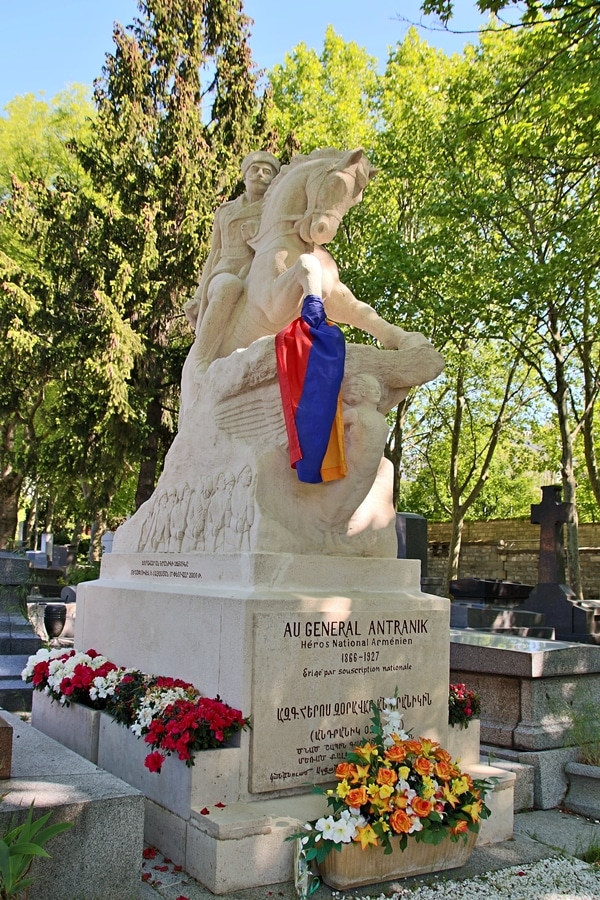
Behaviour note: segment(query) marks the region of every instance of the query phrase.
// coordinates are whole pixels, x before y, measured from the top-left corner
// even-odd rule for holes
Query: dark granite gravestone
[[[427,552],[428,548],[427,535],[427,520],[416,513],[396,513],[396,531],[398,543],[397,559],[419,559],[421,563],[421,578],[425,578],[427,574]]]
[[[545,617],[545,624],[555,629],[557,640],[586,642],[591,639],[588,633],[586,613],[577,604],[575,594],[565,583],[565,568],[563,534],[563,524],[573,521],[574,510],[572,504],[561,502],[561,487],[557,485],[542,486],[542,502],[531,506],[531,523],[540,525],[540,548],[537,585],[521,608],[525,610],[544,613]]]
[[[17,711],[31,709],[32,686],[23,682],[20,676],[29,656],[37,651],[41,645],[41,640],[34,632],[30,623],[23,614],[23,604],[31,574],[31,570],[27,558],[7,552],[0,552],[0,706],[8,710]]]
[[[528,598],[532,590],[532,585],[527,585],[517,582],[512,582],[496,579],[461,578],[450,582],[450,594],[454,600],[463,600],[476,601],[508,607],[517,606],[524,600]]]

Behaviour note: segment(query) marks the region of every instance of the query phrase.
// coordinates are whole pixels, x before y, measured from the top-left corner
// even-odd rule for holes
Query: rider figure
[[[202,272],[199,284],[193,299],[185,305],[186,316],[196,331],[197,374],[202,374],[217,355],[220,341],[226,324],[243,290],[243,281],[249,270],[254,254],[247,242],[258,234],[265,192],[280,169],[280,163],[272,154],[265,151],[254,151],[245,157],[240,168],[247,191],[239,197],[220,206],[215,215],[211,248]]]

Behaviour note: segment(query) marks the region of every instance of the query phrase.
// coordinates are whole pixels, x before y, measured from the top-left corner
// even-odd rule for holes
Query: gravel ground
[[[397,890],[392,894],[379,894],[377,900],[400,900],[407,897],[416,900],[442,900],[447,897],[456,900],[600,900],[600,869],[573,858],[556,858],[543,860],[530,866],[514,867],[483,875],[465,881],[439,880],[435,885],[419,887],[415,885]],[[352,900],[352,894],[344,894],[345,900]],[[359,900],[367,900],[363,894]],[[376,900],[371,895],[369,900]],[[336,893],[335,898],[342,897]]]

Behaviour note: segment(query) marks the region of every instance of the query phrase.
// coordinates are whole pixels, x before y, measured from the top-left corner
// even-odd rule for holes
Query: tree
[[[376,124],[376,113],[374,102],[377,79],[377,61],[352,41],[347,43],[328,25],[321,54],[302,43],[286,55],[284,63],[276,66],[268,73],[273,104],[269,114],[269,124],[282,140],[292,134],[302,152],[307,153],[316,148],[329,146],[342,148],[367,147],[372,145]]]
[[[126,247],[129,287],[125,315],[145,345],[132,373],[132,402],[140,422],[128,437],[141,457],[136,504],[143,502],[153,490],[161,461],[172,439],[176,421],[177,395],[181,366],[190,336],[181,312],[194,287],[209,240],[212,215],[218,203],[227,198],[239,179],[239,160],[259,137],[262,128],[248,43],[248,24],[239,0],[151,0],[139,3],[140,16],[126,30],[117,24],[114,31],[115,51],[107,56],[102,78],[96,83],[95,96],[98,114],[90,146],[82,149],[81,158],[97,189],[118,201],[119,220],[105,219],[116,248]]]
[[[8,104],[6,116],[0,118],[0,319],[5,337],[0,354],[1,415],[0,460],[0,547],[6,547],[15,535],[20,494],[25,479],[36,475],[39,446],[36,429],[36,419],[46,400],[48,387],[53,378],[49,358],[61,342],[52,334],[53,308],[49,300],[51,276],[45,271],[41,249],[45,229],[36,213],[34,196],[54,192],[61,179],[68,178],[80,187],[84,182],[83,170],[67,147],[74,139],[82,139],[88,131],[92,108],[84,96],[83,88],[75,88],[46,103],[30,95],[16,98]],[[69,315],[69,305],[58,303],[66,320]],[[32,186],[30,192],[25,185],[29,180]]]
[[[523,471],[523,459],[531,456],[526,449],[526,442],[531,441],[530,420],[535,400],[535,389],[526,367],[520,363],[518,357],[508,358],[502,342],[491,341],[465,327],[445,346],[446,369],[437,381],[423,389],[410,412],[412,422],[422,414],[424,427],[414,426],[415,436],[403,462],[406,478],[403,494],[411,509],[417,498],[425,492],[429,495],[421,510],[438,518],[450,518],[452,525],[448,562],[447,583],[457,578],[464,520],[468,517],[499,515],[498,499],[494,497],[500,483],[506,493],[502,501],[506,509],[511,503],[520,512],[536,499],[533,482]],[[515,497],[516,486],[506,483],[516,478],[529,487],[529,496]]]
[[[589,420],[597,398],[598,384],[597,288],[598,194],[595,157],[588,154],[593,139],[587,131],[592,114],[582,118],[580,113],[592,103],[585,65],[574,73],[561,63],[540,74],[539,64],[553,42],[551,25],[509,36],[491,33],[483,37],[476,65],[466,70],[447,122],[448,139],[444,147],[445,185],[440,211],[450,228],[471,231],[474,240],[485,242],[494,261],[494,273],[483,296],[489,311],[490,333],[506,340],[512,350],[534,371],[553,404],[561,440],[561,466],[564,500],[576,504],[574,445],[584,423]],[[580,594],[577,521],[568,526],[567,555],[572,588]],[[538,73],[527,94],[508,107],[502,100],[532,71]],[[580,391],[585,377],[589,389],[586,399]],[[586,358],[588,375],[581,366]]]
[[[118,262],[107,265],[103,198],[57,181],[53,187],[37,181],[22,184],[14,180],[11,194],[2,205],[0,220],[16,237],[16,242],[37,254],[37,264],[19,263],[0,252],[0,316],[5,334],[0,371],[2,387],[0,405],[3,425],[2,466],[3,515],[0,539],[4,546],[14,537],[19,493],[26,476],[34,484],[37,496],[45,483],[51,503],[57,498],[61,478],[63,494],[71,493],[72,510],[78,511],[77,484],[90,466],[98,486],[122,464],[120,427],[132,414],[127,387],[135,356],[141,352],[141,341],[122,316],[123,295],[118,288]],[[112,433],[112,468],[92,454],[91,447]],[[86,511],[93,517],[94,505]]]

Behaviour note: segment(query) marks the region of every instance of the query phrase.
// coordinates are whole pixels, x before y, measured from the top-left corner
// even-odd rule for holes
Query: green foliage
[[[372,143],[376,124],[376,112],[374,102],[377,80],[377,61],[353,42],[347,43],[328,25],[321,54],[302,43],[287,54],[283,65],[276,65],[269,74],[273,103],[268,116],[269,123],[282,139],[292,133],[302,152],[307,153],[319,147],[367,147]]]
[[[587,765],[600,766],[600,713],[597,700],[589,689],[581,685],[577,684],[571,700],[550,701],[549,705],[552,713],[560,717],[568,723],[566,732],[566,736],[570,744],[579,748],[579,762]]]
[[[87,89],[80,85],[74,85],[68,90],[60,93],[48,102],[29,94],[16,97],[6,105],[4,115],[0,116],[0,196],[5,196],[10,190],[13,177],[21,182],[40,181],[47,185],[54,184],[61,178],[78,181],[84,177],[82,168],[68,146],[75,142],[85,141],[90,132],[94,109],[87,96]]]
[[[0,840],[0,898],[5,899],[15,897],[32,884],[33,879],[27,876],[32,863],[35,857],[51,857],[44,845],[55,836],[72,827],[72,823],[58,823],[51,825],[46,824],[51,816],[51,811],[34,820],[34,803],[31,802],[25,821],[21,824],[9,829]]]
[[[66,584],[74,586],[84,582],[91,581],[98,579],[100,575],[100,563],[96,563],[91,565],[77,565],[68,571],[65,581]]]
[[[136,505],[148,498],[176,427],[177,390],[182,364],[191,336],[182,313],[183,304],[193,292],[203,257],[207,251],[214,208],[231,194],[239,180],[239,160],[260,136],[260,118],[248,38],[248,22],[237,0],[150,0],[139,3],[140,14],[128,28],[115,27],[115,52],[107,55],[102,78],[96,82],[95,97],[98,114],[90,146],[85,148],[81,157],[96,186],[118,203],[118,219],[103,219],[116,256],[125,245],[128,296],[122,313],[143,341],[144,353],[136,358],[131,380],[131,390],[138,419],[127,430],[127,451],[141,459]]]

